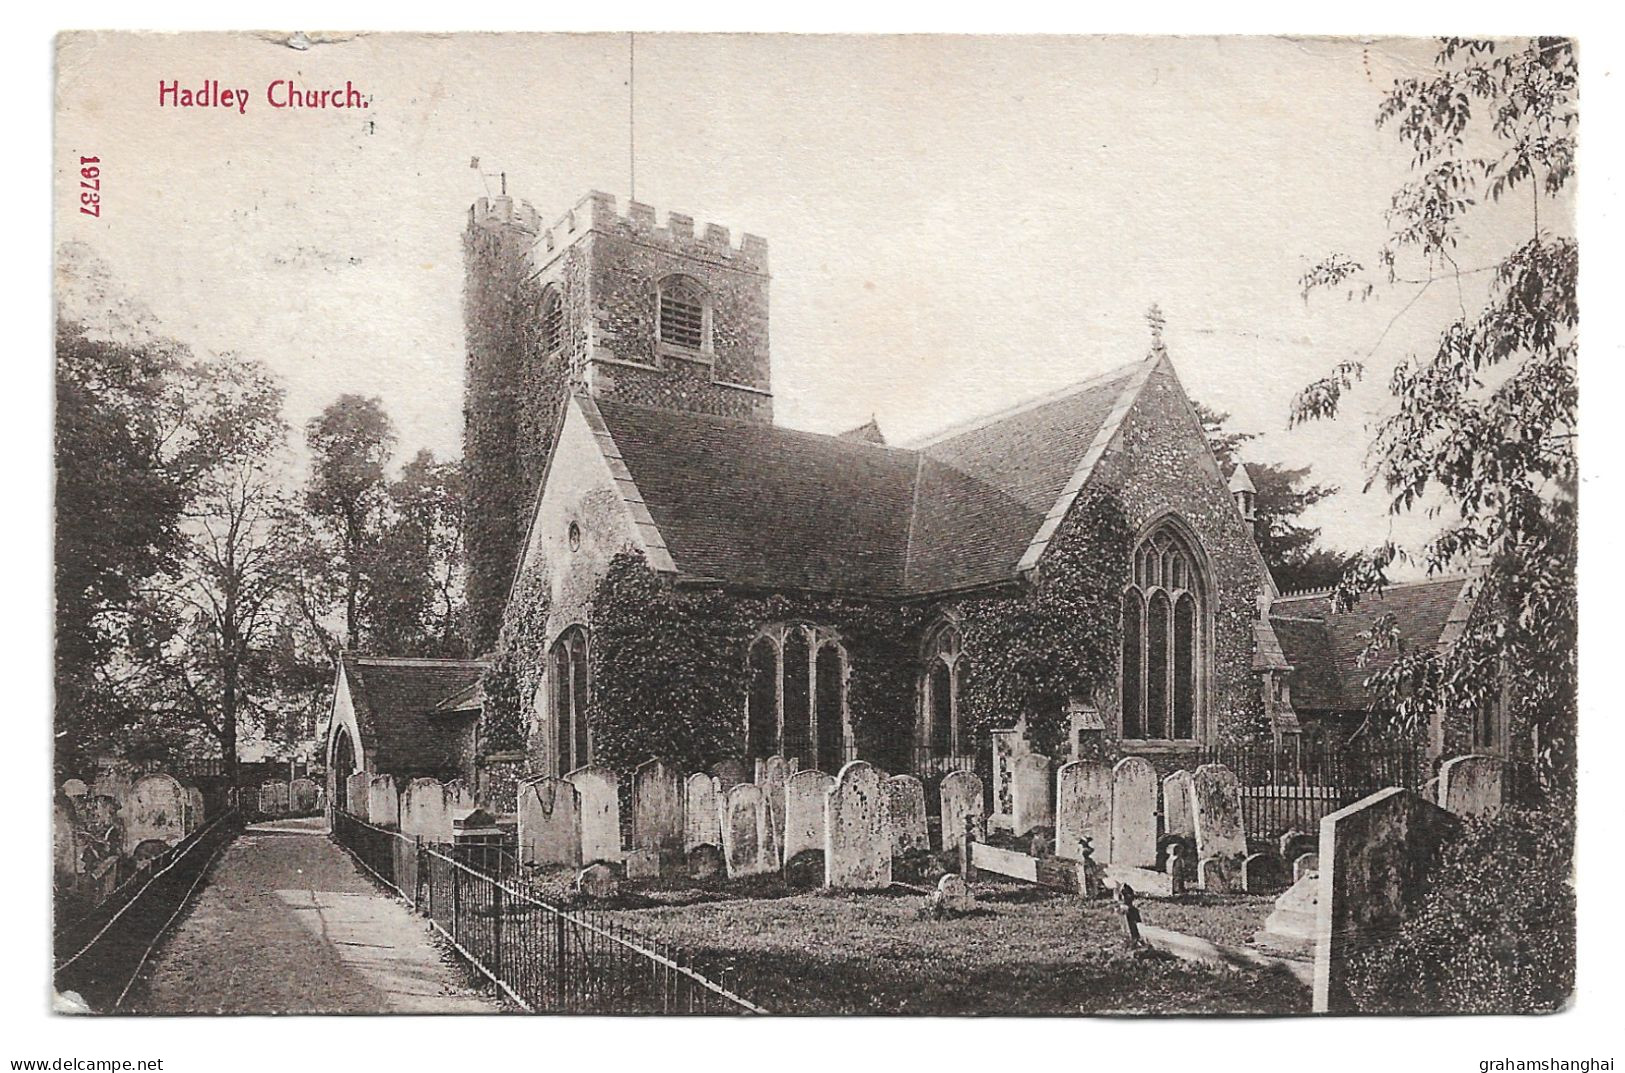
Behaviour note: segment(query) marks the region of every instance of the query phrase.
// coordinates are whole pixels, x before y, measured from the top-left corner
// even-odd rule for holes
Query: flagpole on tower
[[[630,199],[636,201],[635,174],[635,33],[628,32],[628,108],[629,130],[629,175]]]

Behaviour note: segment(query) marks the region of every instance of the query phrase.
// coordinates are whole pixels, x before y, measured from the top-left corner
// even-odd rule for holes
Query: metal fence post
[[[451,869],[452,887],[451,935],[454,943],[460,942],[459,924],[460,916],[460,886],[460,868],[456,867],[455,862]]]

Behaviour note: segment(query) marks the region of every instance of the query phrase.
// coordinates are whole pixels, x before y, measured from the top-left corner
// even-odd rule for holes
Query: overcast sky
[[[899,442],[1144,356],[1147,307],[1161,304],[1172,360],[1193,397],[1232,413],[1234,428],[1266,433],[1247,458],[1302,466],[1345,489],[1310,517],[1344,548],[1427,533],[1426,519],[1389,520],[1381,494],[1362,495],[1367,421],[1384,409],[1386,371],[1482,294],[1438,284],[1395,321],[1417,289],[1404,287],[1363,304],[1328,295],[1305,304],[1296,283],[1307,265],[1334,249],[1368,260],[1383,236],[1383,211],[1409,160],[1394,134],[1373,125],[1384,88],[1431,57],[1431,42],[1277,39],[640,36],[635,44],[637,199],[769,239],[773,277],[771,332],[776,411],[783,425],[833,432],[875,417]],[[498,184],[468,167],[473,156],[550,221],[591,188],[628,197],[628,42],[626,36],[367,36],[301,50],[247,35],[113,36],[72,38],[59,56],[58,167],[99,155],[105,192],[101,218],[78,214],[76,185],[59,186],[57,239],[87,241],[174,337],[263,360],[286,377],[295,427],[343,391],[379,395],[400,430],[402,459],[421,445],[447,456],[461,450],[461,236],[469,203]],[[1340,422],[1286,432],[1290,396],[1341,358],[1369,356],[1374,375]],[[273,110],[264,95],[273,78],[321,89],[353,83],[371,98],[368,110]],[[1487,264],[1533,227],[1524,201],[1483,216],[1462,265]],[[160,107],[159,83],[247,89],[247,109]],[[1572,234],[1564,206],[1546,206],[1541,222]]]

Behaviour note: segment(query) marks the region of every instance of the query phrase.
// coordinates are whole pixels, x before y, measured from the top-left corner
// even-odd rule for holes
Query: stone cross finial
[[[1165,317],[1158,304],[1153,303],[1146,314],[1146,320],[1151,329],[1153,345],[1160,346],[1162,342],[1162,332],[1166,322]]]

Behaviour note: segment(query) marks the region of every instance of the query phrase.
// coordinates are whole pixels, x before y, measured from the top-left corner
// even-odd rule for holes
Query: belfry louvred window
[[[563,309],[561,293],[557,286],[549,286],[544,292],[542,300],[541,331],[544,352],[550,353],[560,348],[563,337]]]
[[[705,348],[705,292],[697,283],[685,277],[675,276],[662,281],[659,297],[659,333],[661,342],[687,349],[700,350]]]
[[[1197,710],[1205,691],[1202,640],[1206,586],[1196,554],[1185,536],[1169,522],[1152,531],[1134,550],[1132,579],[1123,596],[1121,737],[1132,740],[1193,740],[1197,733]]]

